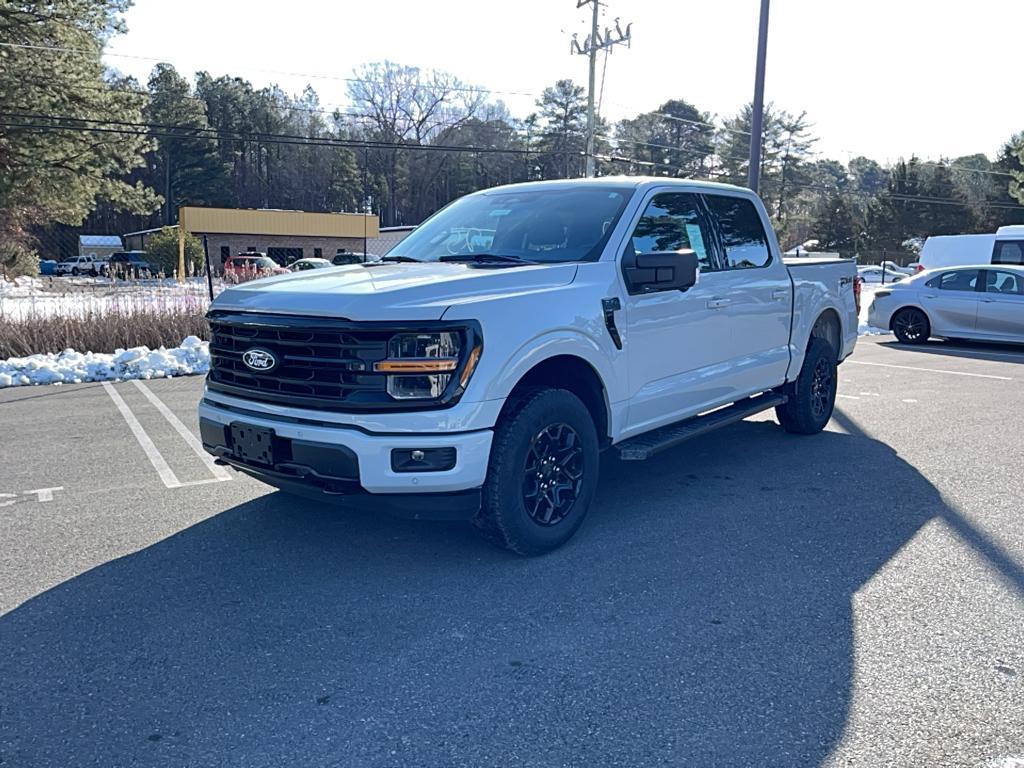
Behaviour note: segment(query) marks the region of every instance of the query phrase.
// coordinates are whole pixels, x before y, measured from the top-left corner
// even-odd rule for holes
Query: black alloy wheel
[[[522,493],[524,505],[531,519],[541,526],[554,526],[563,521],[572,511],[583,485],[584,475],[583,447],[578,435],[572,427],[564,423],[546,425],[531,441],[525,462]]]
[[[930,334],[928,319],[920,310],[909,308],[897,313],[892,322],[893,331],[899,341],[910,344],[917,344],[925,342]]]
[[[826,414],[830,414],[832,409],[832,396],[834,391],[833,380],[835,366],[827,359],[822,357],[817,360],[813,371],[811,383],[811,408],[813,415],[820,420]]]

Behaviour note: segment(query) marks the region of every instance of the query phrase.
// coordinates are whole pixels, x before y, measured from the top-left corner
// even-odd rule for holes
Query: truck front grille
[[[302,318],[210,313],[209,317],[211,366],[209,381],[216,388],[252,399],[276,402],[312,405],[319,407],[370,405],[388,400],[385,376],[374,372],[372,364],[386,358],[388,341],[395,330],[364,328],[350,322],[316,318]],[[253,351],[270,353],[275,364],[267,370],[255,369],[244,362],[244,354]]]

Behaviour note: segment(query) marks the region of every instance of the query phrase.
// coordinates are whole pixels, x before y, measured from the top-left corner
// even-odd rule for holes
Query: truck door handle
[[[726,307],[732,303],[731,299],[725,298],[714,298],[707,301],[707,307],[713,309]]]
[[[995,301],[994,299],[988,298],[984,298],[980,300],[983,303],[994,303]]]
[[[922,298],[931,299],[937,298],[937,294],[924,294]]]
[[[784,299],[788,297],[789,293],[788,289],[776,289],[772,291],[771,296],[772,300],[780,300]]]

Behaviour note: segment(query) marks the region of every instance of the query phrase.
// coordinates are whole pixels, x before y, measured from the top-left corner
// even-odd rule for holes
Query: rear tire
[[[930,323],[925,313],[918,309],[911,307],[899,310],[893,317],[891,323],[893,332],[899,341],[906,344],[921,344],[926,342],[930,335]]]
[[[831,418],[835,404],[837,385],[837,362],[834,347],[822,338],[812,337],[799,375],[796,381],[786,389],[789,399],[786,404],[776,407],[776,416],[781,426],[788,432],[798,434],[815,434],[821,431]]]
[[[522,555],[539,555],[556,549],[571,538],[583,522],[597,486],[599,463],[598,437],[593,420],[585,405],[573,393],[560,389],[541,389],[525,392],[509,405],[495,429],[486,481],[483,487],[481,512],[474,524],[498,545]]]

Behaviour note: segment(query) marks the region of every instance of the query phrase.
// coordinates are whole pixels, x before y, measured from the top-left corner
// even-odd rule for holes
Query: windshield
[[[597,186],[526,191],[498,191],[464,197],[441,210],[394,247],[387,258],[409,258],[421,261],[435,261],[443,258],[487,254],[519,258],[525,261],[547,263],[597,260],[633,189],[629,188],[613,188]]]

